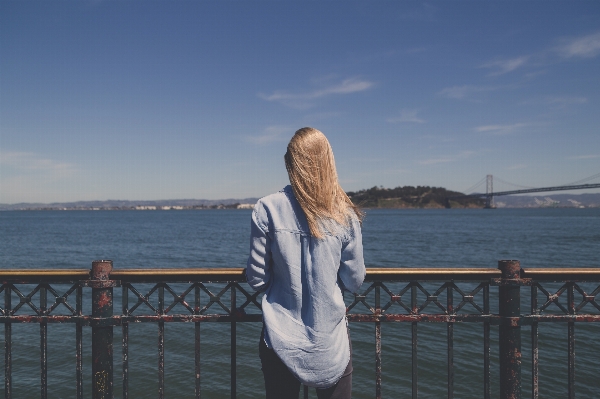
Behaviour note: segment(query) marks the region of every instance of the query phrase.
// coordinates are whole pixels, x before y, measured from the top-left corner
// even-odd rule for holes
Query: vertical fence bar
[[[129,321],[122,321],[122,327],[121,325],[122,333],[122,395],[123,399],[128,399],[128,374],[128,348],[129,326]],[[128,299],[129,287],[127,283],[122,284],[122,316],[129,316]]]
[[[12,399],[12,324],[9,319],[4,324],[4,340],[5,362],[5,381],[4,383],[5,399]],[[12,312],[11,309],[11,299],[12,285],[8,283],[5,286],[4,296],[5,308],[5,315],[10,316]]]
[[[484,344],[484,352],[483,356],[484,364],[483,376],[484,384],[484,390],[483,395],[484,399],[491,399],[490,367],[490,322],[486,320],[483,324]],[[490,287],[489,283],[485,283],[483,288],[484,314],[486,315],[490,315],[490,298],[489,294],[490,290],[489,287]]]
[[[112,261],[108,260],[101,260],[92,262],[91,282],[92,288],[92,316],[94,319],[92,323],[92,399],[113,399],[113,329],[112,324],[104,322],[103,318],[108,318],[113,316],[113,282],[109,280],[109,276],[112,269]]]
[[[454,353],[453,349],[454,339],[454,322],[447,322],[447,362],[448,360],[447,369],[447,395],[448,399],[453,399],[454,397],[453,393],[454,379]],[[453,283],[451,282],[447,284],[447,314],[450,315],[454,314],[453,301]]]
[[[47,289],[45,284],[40,284],[40,314],[43,318],[40,322],[40,365],[41,387],[41,399],[47,399],[47,319],[43,316],[47,316]]]
[[[412,368],[412,399],[418,399],[418,354],[417,350],[418,338],[417,334],[418,330],[418,322],[411,322],[411,340],[412,354],[411,358]],[[417,288],[416,283],[411,283],[411,310],[414,315],[416,315],[418,311],[417,300]]]
[[[164,353],[165,355],[164,343],[165,325],[162,319],[158,323],[158,395],[159,399],[164,399],[165,394],[164,379]],[[164,284],[159,282],[158,295],[158,313],[161,317],[164,313]]]
[[[79,319],[76,323],[76,394],[77,399],[83,399],[83,333],[82,324]],[[78,317],[82,317],[82,300],[83,292],[82,288],[81,283],[79,283],[76,292],[76,313]]]
[[[196,320],[195,325],[195,399],[201,399],[201,384],[200,386],[201,379],[200,356],[200,322]],[[194,291],[195,303],[194,312],[195,316],[200,314],[200,287],[196,283]]]
[[[376,372],[376,399],[380,399],[382,396],[382,361],[381,338],[381,322],[376,320],[375,325],[376,356],[375,360]],[[380,316],[381,312],[381,306],[380,300],[381,294],[381,290],[380,281],[375,284],[375,314]]]
[[[515,260],[502,260],[497,263],[502,276],[499,288],[499,314],[501,318],[499,330],[499,351],[500,373],[500,399],[521,399],[521,339],[520,316],[520,262]]]
[[[231,322],[231,333],[230,337],[231,341],[231,358],[230,362],[231,372],[231,398],[234,399],[236,398],[236,374],[237,352],[236,344],[237,326],[234,314],[236,309],[236,287],[235,283],[231,283],[231,306],[230,310]]]
[[[303,386],[303,397],[304,399],[308,399],[309,391],[309,390],[308,386],[304,385]]]
[[[532,399],[539,399],[539,356],[538,333],[538,322],[533,320],[531,327],[531,334],[532,348],[531,357]],[[538,314],[537,289],[537,285],[533,284],[531,287],[531,314],[534,315]]]
[[[568,324],[568,399],[575,399],[575,326],[573,321],[569,321]],[[570,281],[567,285],[567,292],[568,296],[567,298],[569,315],[575,315],[574,292],[574,283]]]

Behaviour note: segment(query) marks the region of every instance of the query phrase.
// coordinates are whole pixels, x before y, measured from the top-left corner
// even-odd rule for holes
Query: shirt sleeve
[[[251,225],[250,254],[247,261],[246,270],[246,276],[248,284],[255,290],[260,291],[264,291],[269,285],[271,273],[270,269],[271,259],[271,240],[264,227],[262,227],[258,220],[257,210],[252,213]]]
[[[357,292],[364,280],[366,272],[363,255],[362,236],[360,225],[358,221],[353,218],[351,225],[352,227],[350,233],[343,244],[339,271],[338,274],[339,279],[342,283],[344,289],[353,293]]]

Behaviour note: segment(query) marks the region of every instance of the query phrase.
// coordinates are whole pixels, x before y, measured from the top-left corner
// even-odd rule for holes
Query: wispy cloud
[[[275,101],[294,108],[307,108],[313,105],[310,101],[332,95],[342,95],[365,91],[372,87],[375,83],[358,78],[349,78],[335,84],[305,92],[296,93],[284,91],[276,91],[271,94],[258,93],[258,96],[267,101]]]
[[[525,127],[530,125],[526,123],[514,123],[516,124],[498,125],[486,125],[475,127],[474,130],[481,133],[487,133],[496,135],[500,135],[511,134]]]
[[[246,140],[253,143],[261,145],[267,144],[272,142],[281,141],[288,139],[288,137],[284,137],[284,134],[288,134],[291,138],[290,132],[293,133],[289,127],[283,126],[269,126],[261,133],[257,135],[253,136],[245,136]]]
[[[15,169],[18,173],[31,172],[41,172],[52,175],[56,177],[71,175],[77,171],[76,166],[73,164],[54,160],[43,157],[38,154],[30,152],[12,152],[2,151],[0,154],[0,166]]]
[[[466,85],[460,86],[454,86],[445,88],[438,92],[437,95],[448,98],[457,99],[462,99],[469,98],[478,93],[487,92],[492,91],[498,89],[495,87],[486,86]]]
[[[578,38],[569,40],[563,40],[561,44],[557,48],[559,55],[564,58],[571,58],[575,57],[586,58],[591,58],[600,54],[600,31],[592,34]]]
[[[600,55],[600,31],[576,38],[566,39],[559,40],[559,44],[552,47],[548,47],[532,53],[510,58],[501,58],[489,61],[481,65],[481,67],[490,69],[489,76],[497,76],[507,74],[526,67],[542,67],[569,59],[580,58],[592,58]]]
[[[491,69],[490,76],[496,76],[508,73],[516,70],[526,65],[530,58],[529,56],[521,56],[516,58],[500,60],[500,59],[488,62],[482,65],[481,67]]]
[[[590,154],[586,155],[582,155],[569,157],[567,159],[575,160],[594,159],[600,158],[600,154]]]
[[[418,161],[419,164],[424,165],[432,165],[436,164],[453,162],[464,159],[469,158],[475,154],[475,151],[463,151],[456,155],[451,155],[443,156],[435,158],[431,158]]]
[[[516,165],[512,165],[506,168],[506,170],[518,170],[522,169],[527,168],[527,165],[525,164],[514,164]]]
[[[387,122],[392,123],[425,123],[425,120],[417,116],[418,110],[410,109],[404,109],[400,111],[400,115],[396,117],[387,118]]]

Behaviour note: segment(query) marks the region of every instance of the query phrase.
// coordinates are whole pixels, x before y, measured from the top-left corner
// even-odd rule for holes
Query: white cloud
[[[350,78],[344,80],[337,84],[331,85],[330,86],[301,93],[294,93],[283,91],[276,91],[271,94],[258,93],[258,96],[267,101],[275,101],[294,108],[307,108],[313,105],[309,100],[312,100],[332,95],[337,95],[350,94],[367,90],[371,88],[375,83],[357,78]]]
[[[568,41],[564,41],[557,49],[558,53],[565,58],[579,57],[584,58],[591,58],[600,54],[600,32],[595,33]]]
[[[497,60],[486,63],[481,66],[484,68],[488,68],[493,69],[489,76],[495,76],[505,74],[513,71],[526,65],[530,57],[528,56],[522,56],[510,59],[502,60]]]
[[[474,94],[484,92],[496,90],[495,87],[484,86],[466,85],[461,86],[456,86],[448,87],[443,89],[437,93],[440,96],[455,99],[464,99],[468,97],[472,97]]]
[[[561,40],[559,45],[528,54],[513,58],[492,60],[480,66],[491,70],[489,76],[497,76],[512,72],[525,67],[544,67],[548,65],[568,59],[577,58],[592,58],[600,55],[600,32],[596,32],[588,35],[572,39],[565,39]]]
[[[404,109],[400,111],[400,116],[396,117],[388,118],[386,122],[393,123],[425,123],[426,121],[422,119],[417,116],[418,110]]]
[[[541,104],[548,105],[558,108],[562,108],[571,105],[583,104],[588,102],[588,99],[586,97],[566,96],[548,96],[546,97],[522,101],[518,104],[525,105],[537,105]]]
[[[451,162],[455,160],[454,158],[450,157],[442,157],[438,158],[432,158],[424,160],[418,161],[419,164],[424,165],[430,165],[434,164]]]
[[[508,170],[517,170],[527,168],[527,165],[525,164],[514,164],[516,165],[512,165],[506,168]]]
[[[45,202],[49,199],[56,199],[64,194],[70,184],[78,177],[79,171],[74,164],[49,159],[32,152],[20,152],[0,151],[0,203],[30,202],[34,199]]]
[[[261,134],[254,136],[247,136],[246,140],[256,144],[262,145],[277,141],[282,141],[288,139],[288,137],[283,137],[283,135],[287,133],[290,137],[293,132],[289,127],[281,126],[270,126],[265,129]]]
[[[29,152],[8,152],[2,151],[0,154],[0,166],[13,169],[19,173],[34,171],[35,172],[41,172],[54,175],[55,177],[70,175],[76,172],[76,168],[74,164],[52,160],[52,159],[43,158],[37,154]]]
[[[589,159],[593,159],[600,158],[600,154],[587,154],[589,155],[584,155],[569,157],[566,159],[578,160]]]
[[[487,125],[476,127],[474,130],[481,133],[488,133],[496,135],[501,135],[514,133],[516,131],[529,125],[525,123],[514,123],[516,124],[502,125]]]

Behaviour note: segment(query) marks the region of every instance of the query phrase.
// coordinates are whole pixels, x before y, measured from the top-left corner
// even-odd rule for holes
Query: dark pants
[[[276,354],[273,349],[268,348],[265,343],[263,334],[262,333],[259,345],[259,353],[262,365],[266,391],[266,399],[298,399],[300,390],[301,383],[294,376]],[[352,388],[352,346],[350,342],[350,361],[342,377],[334,386],[324,389],[316,389],[318,399],[350,399]]]

